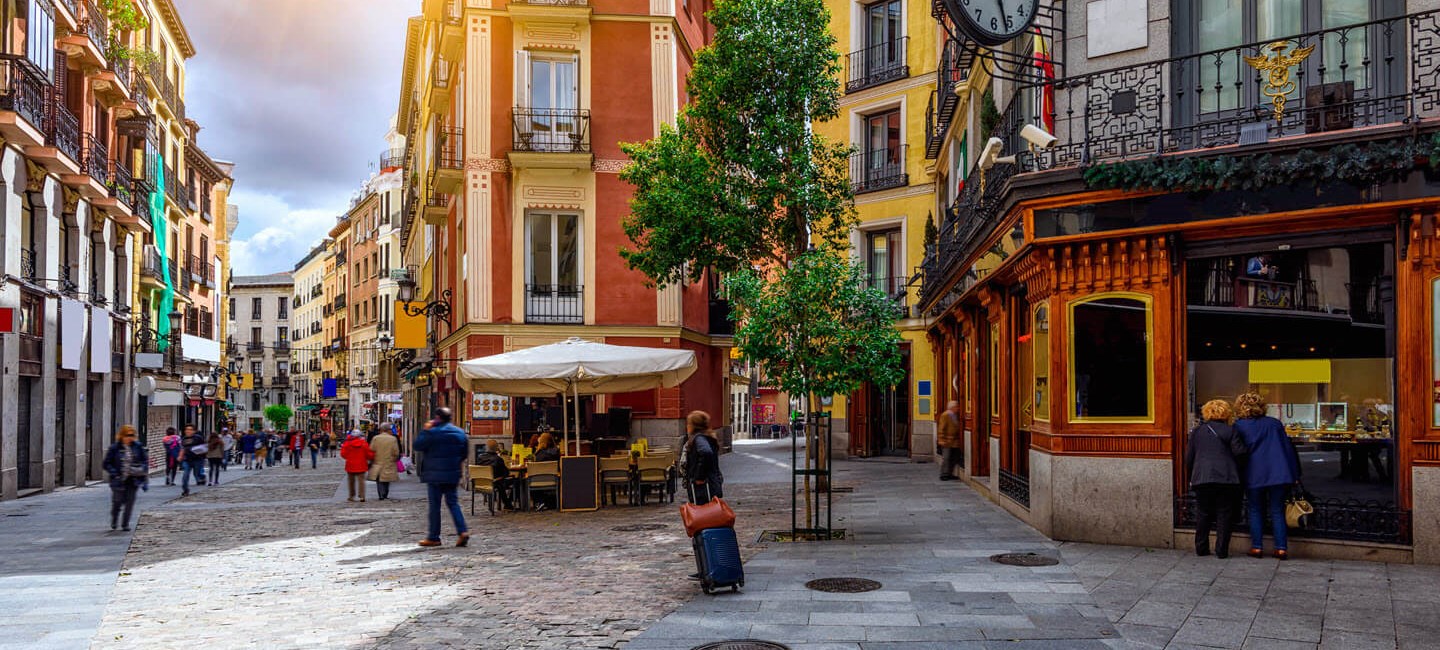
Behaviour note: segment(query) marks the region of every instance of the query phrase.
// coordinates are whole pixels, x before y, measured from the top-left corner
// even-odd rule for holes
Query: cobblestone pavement
[[[396,485],[390,501],[376,501],[372,486],[368,503],[346,503],[338,464],[317,470],[280,468],[249,474],[230,485],[148,512],[131,546],[93,648],[217,647],[524,648],[615,648],[699,592],[697,584],[684,578],[694,564],[675,504],[610,507],[596,512],[487,515],[482,506],[470,517],[468,494],[462,493],[473,538],[468,548],[421,549],[414,544],[424,536],[424,500],[413,476]],[[745,514],[738,531],[748,543],[763,529],[789,525],[789,500],[775,486],[738,481],[726,487],[730,503]],[[744,476],[746,457],[726,457],[726,473]],[[747,543],[747,556],[759,548]]]

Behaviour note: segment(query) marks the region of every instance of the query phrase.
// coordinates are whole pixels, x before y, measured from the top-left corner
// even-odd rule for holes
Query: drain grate
[[[1059,559],[1031,552],[1016,553],[1003,553],[990,556],[990,560],[997,563],[1014,566],[1030,567],[1059,565]]]
[[[774,642],[746,639],[748,640],[733,640],[709,643],[692,648],[692,650],[789,650],[788,646]]]
[[[647,524],[637,524],[618,526],[612,528],[611,530],[617,532],[639,532],[663,530],[669,527],[665,524],[653,523]]]
[[[836,593],[859,593],[877,590],[881,588],[882,584],[876,581],[862,578],[848,577],[841,577],[837,578],[823,578],[809,581],[804,585],[809,589],[823,592]]]

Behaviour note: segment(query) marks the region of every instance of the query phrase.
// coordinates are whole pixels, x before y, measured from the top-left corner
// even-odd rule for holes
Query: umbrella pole
[[[569,425],[568,421],[569,417],[569,412],[567,408],[565,408],[564,402],[566,398],[565,394],[562,389],[560,397],[562,404],[562,446],[567,443],[565,441],[568,434],[568,429]]]

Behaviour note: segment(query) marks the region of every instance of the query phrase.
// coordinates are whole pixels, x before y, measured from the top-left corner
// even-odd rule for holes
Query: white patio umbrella
[[[665,388],[678,386],[696,370],[695,354],[688,350],[608,345],[572,337],[562,342],[459,362],[456,379],[466,391],[512,396],[546,396],[569,393],[576,397],[577,441],[578,437],[578,396],[629,392],[661,387]],[[566,441],[568,445],[569,414],[565,412]]]

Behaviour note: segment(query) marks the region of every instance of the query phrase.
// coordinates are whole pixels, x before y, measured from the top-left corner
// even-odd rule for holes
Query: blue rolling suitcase
[[[693,537],[697,567],[704,592],[711,595],[717,588],[730,587],[733,592],[744,586],[744,574],[736,535],[733,527],[703,529]]]

